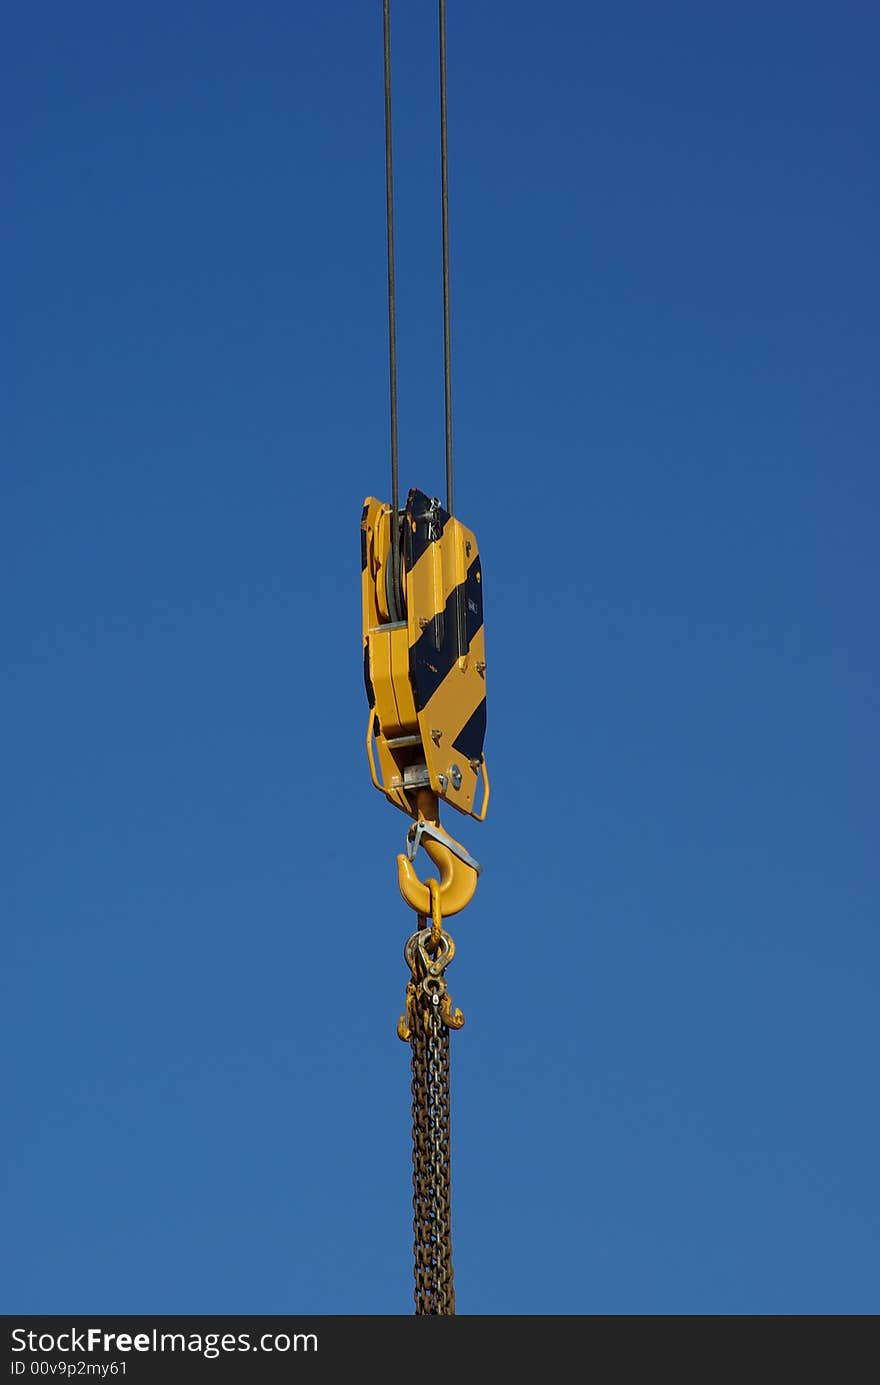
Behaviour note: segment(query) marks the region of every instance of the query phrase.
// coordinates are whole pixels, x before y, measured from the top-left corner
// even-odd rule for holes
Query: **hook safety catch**
[[[482,870],[481,866],[462,845],[436,825],[422,818],[412,824],[407,834],[406,854],[410,862],[414,861],[422,838],[427,837],[443,844],[455,855],[479,875]]]

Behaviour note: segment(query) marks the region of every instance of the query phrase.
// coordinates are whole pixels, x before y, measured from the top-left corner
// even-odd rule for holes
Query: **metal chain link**
[[[463,1015],[451,1006],[443,973],[456,952],[451,935],[442,931],[434,946],[435,929],[425,926],[409,939],[404,952],[413,976],[407,987],[406,1015],[399,1020],[398,1035],[411,1044],[412,1139],[415,1306],[416,1315],[455,1315],[451,1236],[450,1059],[449,1029],[463,1026]]]
[[[417,1315],[451,1315],[455,1314],[451,1237],[450,1104],[449,1031],[443,1022],[438,1006],[425,1007],[415,1006],[411,1043],[412,1138],[415,1310]]]

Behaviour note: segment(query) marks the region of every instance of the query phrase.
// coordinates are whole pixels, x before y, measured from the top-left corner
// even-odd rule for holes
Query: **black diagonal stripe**
[[[361,567],[363,573],[367,566],[367,541],[365,525],[366,518],[369,506],[365,504],[363,507],[361,519]]]
[[[453,748],[470,761],[481,761],[486,729],[486,701],[485,696],[452,743]]]
[[[481,584],[477,579],[481,561],[476,557],[471,565],[466,579],[450,593],[443,611],[430,619],[417,640],[410,648],[410,675],[413,686],[417,710],[424,708],[437,688],[454,666],[459,657],[467,653],[472,639],[482,625],[482,605]]]
[[[372,709],[375,705],[375,694],[370,675],[369,666],[369,647],[366,643],[364,646],[364,679],[369,708]]]
[[[408,495],[406,507],[406,519],[404,525],[404,567],[407,572],[411,571],[419,559],[432,543],[440,538],[450,517],[436,498],[430,498],[417,489],[411,489]]]
[[[469,648],[474,636],[483,623],[483,611],[481,569],[479,556],[477,556],[469,567],[465,583],[465,614],[466,648]]]

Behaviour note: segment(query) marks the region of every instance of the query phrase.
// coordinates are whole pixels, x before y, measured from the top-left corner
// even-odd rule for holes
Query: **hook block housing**
[[[489,795],[483,751],[486,727],[486,673],[481,562],[474,533],[443,509],[439,501],[413,488],[399,517],[399,589],[395,589],[392,559],[391,506],[370,496],[365,502],[361,522],[362,593],[365,684],[371,713],[367,744],[373,782],[398,808],[415,818],[417,790],[429,787],[438,798],[461,812],[483,820]]]

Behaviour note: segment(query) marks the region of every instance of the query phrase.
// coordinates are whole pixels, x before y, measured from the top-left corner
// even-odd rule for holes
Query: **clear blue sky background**
[[[492,808],[484,827],[449,821],[485,865],[475,904],[456,921],[450,988],[468,1023],[453,1040],[454,1244],[459,1310],[466,1313],[830,1313],[878,1311],[878,656],[878,11],[872,4],[449,3],[448,35],[457,511],[479,536],[485,575]],[[388,496],[381,7],[376,3],[6,2],[2,17],[4,742],[4,1312],[410,1313],[409,1053],[394,1035],[406,978],[401,947],[415,920],[397,895],[394,862],[407,822],[370,788],[365,761],[358,524],[364,495]],[[443,440],[435,4],[397,1],[394,30],[402,486],[441,491]]]

